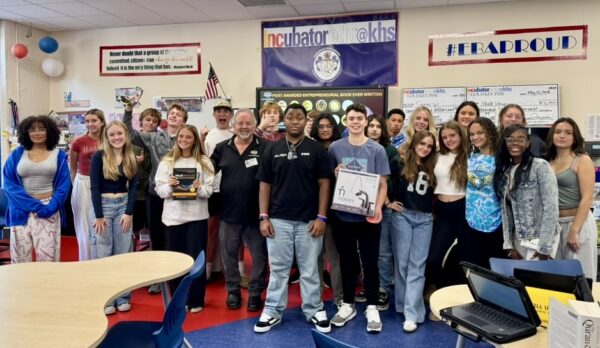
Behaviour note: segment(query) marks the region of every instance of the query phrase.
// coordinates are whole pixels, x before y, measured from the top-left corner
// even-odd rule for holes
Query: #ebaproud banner
[[[393,85],[397,83],[397,12],[377,14],[316,18],[296,20],[262,22],[262,53],[263,87],[292,87]]]

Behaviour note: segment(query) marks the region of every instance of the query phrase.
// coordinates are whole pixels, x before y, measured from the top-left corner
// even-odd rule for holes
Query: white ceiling
[[[516,0],[345,0],[285,0],[286,5],[272,6],[245,7],[236,0],[0,0],[0,19],[5,19],[50,32],[57,31],[153,25],[223,21],[282,18],[331,15],[348,13],[378,11],[389,11],[410,8],[510,1]]]

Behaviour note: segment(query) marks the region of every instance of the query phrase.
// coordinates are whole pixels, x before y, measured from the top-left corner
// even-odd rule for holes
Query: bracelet
[[[323,222],[327,223],[328,220],[327,217],[319,214],[317,215],[317,219]]]

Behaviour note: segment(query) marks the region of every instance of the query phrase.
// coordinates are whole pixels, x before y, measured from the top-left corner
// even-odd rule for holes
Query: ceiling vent
[[[239,0],[237,1],[245,7],[259,7],[276,6],[287,5],[287,3],[283,0]]]

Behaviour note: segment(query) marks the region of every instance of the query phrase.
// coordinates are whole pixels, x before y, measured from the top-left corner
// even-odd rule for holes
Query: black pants
[[[470,228],[466,229],[459,237],[458,243],[460,252],[459,256],[461,260],[467,261],[488,269],[490,268],[489,259],[491,257],[502,258],[507,258],[507,254],[503,249],[503,239],[502,226],[500,225],[495,231],[487,233]]]
[[[149,192],[146,197],[146,214],[147,214],[150,232],[150,237],[152,246],[152,250],[165,250],[165,226],[162,222],[162,216],[164,203],[163,199],[156,195]]]
[[[443,202],[437,201],[435,207],[435,217],[433,227],[432,237],[426,265],[426,280],[428,285],[433,285],[439,288],[447,285],[452,282],[451,276],[457,265],[448,263],[449,258],[443,266],[444,259],[449,249],[460,234],[469,229],[465,216],[465,199],[463,198],[453,202]]]
[[[354,304],[354,299],[356,287],[356,268],[359,258],[359,254],[357,248],[357,241],[360,251],[360,259],[362,262],[364,274],[364,287],[368,306],[377,304],[379,285],[379,274],[378,265],[379,247],[381,228],[380,224],[373,224],[366,222],[347,222],[336,219],[333,231],[334,240],[340,256],[340,266],[342,277],[343,295],[343,301],[350,304]]]
[[[186,223],[179,225],[166,227],[166,250],[184,253],[196,259],[202,250],[206,252],[208,231],[207,220],[200,220]],[[190,308],[199,307],[204,307],[204,300],[206,289],[206,272],[204,271],[201,275],[192,282],[188,297],[187,304]],[[183,277],[174,280],[169,283],[172,295],[179,285]]]

